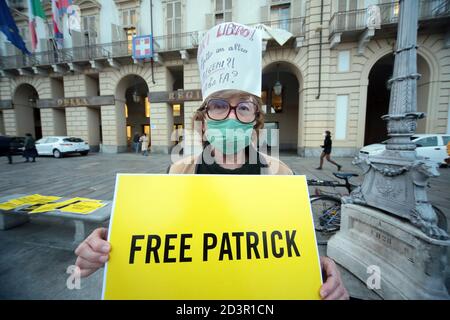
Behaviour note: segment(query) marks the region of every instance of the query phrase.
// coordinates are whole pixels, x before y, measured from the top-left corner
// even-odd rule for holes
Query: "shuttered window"
[[[215,0],[215,24],[219,24],[223,22],[231,22],[232,20],[232,0]]]

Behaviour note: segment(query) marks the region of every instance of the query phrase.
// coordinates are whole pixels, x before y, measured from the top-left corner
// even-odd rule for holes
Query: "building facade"
[[[387,136],[381,116],[388,113],[389,99],[389,80],[392,75],[398,16],[398,2],[377,0],[258,0],[254,1],[234,0],[75,0],[81,11],[82,32],[68,32],[65,22],[64,49],[55,49],[47,21],[41,21],[37,28],[39,36],[38,50],[30,56],[21,55],[1,34],[0,41],[0,133],[15,136],[29,132],[38,138],[53,135],[69,135],[83,138],[96,150],[112,153],[130,151],[130,140],[135,133],[147,132],[150,136],[151,152],[167,154],[182,137],[182,129],[191,129],[193,112],[201,105],[200,81],[196,58],[198,45],[204,32],[217,23],[233,21],[249,25],[262,24],[291,31],[292,37],[282,46],[270,38],[263,42],[262,92],[267,128],[279,128],[279,150],[292,150],[303,156],[315,156],[320,153],[324,130],[332,131],[334,155],[352,156],[364,145],[384,140]],[[417,133],[450,133],[450,0],[420,0],[417,70],[422,76],[418,83],[418,110],[426,113],[426,118],[418,121]],[[154,61],[134,61],[131,54],[132,36],[152,34],[154,39]],[[8,1],[25,42],[29,44],[26,1]],[[376,4],[380,14],[379,26],[371,25],[368,7]],[[51,22],[51,4],[43,0],[44,8]],[[274,88],[279,81],[281,88]]]

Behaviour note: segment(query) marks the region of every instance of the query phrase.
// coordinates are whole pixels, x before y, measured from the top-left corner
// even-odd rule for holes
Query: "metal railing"
[[[367,28],[367,20],[368,18],[366,9],[358,9],[356,10],[335,12],[330,21],[330,34],[339,32],[363,30]],[[419,20],[425,20],[446,17],[450,17],[450,0],[421,0],[419,6]],[[398,1],[387,3],[378,5],[380,11],[381,25],[387,25],[397,23],[398,21],[399,6]]]
[[[178,34],[159,36],[154,37],[154,52],[163,52],[180,50],[194,48],[198,46],[199,42],[199,36],[200,32],[196,31],[194,32],[180,33]]]
[[[14,69],[30,67],[47,66],[57,64],[76,62],[88,61],[113,58],[128,57],[132,55],[132,45],[131,41],[126,40],[103,44],[91,44],[80,47],[67,48],[34,53],[28,56],[22,54],[10,56],[0,56],[0,69]],[[154,52],[167,52],[194,48],[198,46],[201,36],[205,32],[199,31],[170,35],[158,36],[154,37]],[[262,22],[267,26],[286,30],[290,32],[295,36],[300,36],[305,34],[305,18],[299,18]]]

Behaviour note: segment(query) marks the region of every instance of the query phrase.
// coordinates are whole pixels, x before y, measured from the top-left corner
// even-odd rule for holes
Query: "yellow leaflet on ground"
[[[103,200],[89,199],[91,198],[75,197],[77,198],[73,198],[69,200],[74,200],[74,202],[77,201],[95,202],[100,202]]]
[[[104,206],[105,204],[93,201],[85,201],[81,202],[78,202],[70,205],[66,207],[60,209],[60,211],[65,212],[75,213],[82,214],[88,214],[97,209]]]
[[[13,203],[9,202],[5,202],[0,204],[0,210],[4,210],[6,211],[14,209],[21,206],[22,204]]]
[[[40,213],[45,212],[52,211],[64,206],[70,205],[70,204],[75,202],[79,200],[71,199],[70,199],[64,201],[52,203],[44,204],[37,208],[31,211],[30,213]]]
[[[13,203],[18,205],[16,206],[28,205],[39,204],[52,202],[57,200],[61,198],[60,197],[54,196],[43,196],[39,194],[33,194],[35,195],[31,195],[18,198],[9,200],[8,202]]]

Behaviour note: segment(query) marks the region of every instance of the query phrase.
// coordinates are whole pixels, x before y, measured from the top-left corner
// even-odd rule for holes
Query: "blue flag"
[[[31,54],[26,47],[24,42],[20,34],[16,24],[13,18],[7,5],[5,0],[0,0],[0,29],[6,36],[8,40],[25,54]]]

